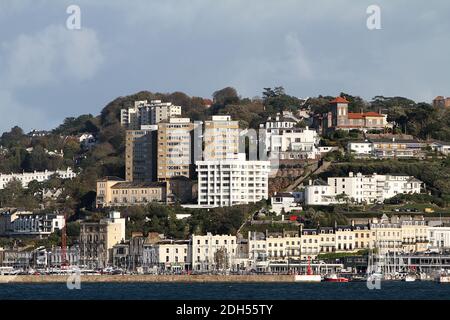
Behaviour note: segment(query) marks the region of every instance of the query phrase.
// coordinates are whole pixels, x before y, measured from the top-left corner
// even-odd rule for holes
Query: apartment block
[[[237,155],[239,152],[239,125],[238,121],[232,121],[230,116],[225,115],[223,116],[212,116],[212,121],[205,121],[204,146],[205,144],[203,158],[205,160],[217,160],[236,159]]]
[[[240,155],[240,159],[236,160],[227,160],[197,161],[196,164],[198,176],[198,205],[206,207],[218,207],[252,203],[257,202],[263,199],[268,199],[268,181],[270,170],[270,161],[246,161],[244,155]]]
[[[58,230],[61,230],[65,225],[65,220],[64,216],[56,213],[36,213],[25,211],[9,211],[0,214],[0,235],[7,236],[25,236],[38,237],[42,238],[48,236]]]
[[[162,240],[157,243],[144,245],[143,260],[143,264],[146,269],[155,267],[160,271],[165,271],[180,272],[190,270],[192,267],[192,253],[191,251],[192,247],[189,240]]]
[[[409,194],[420,193],[424,186],[423,182],[411,176],[395,175],[380,175],[374,174],[370,175],[354,174],[350,172],[348,177],[329,177],[327,182],[320,180],[311,181],[305,188],[305,205],[327,205],[345,202],[358,203],[380,203],[399,194]]]
[[[158,125],[150,126],[146,129],[136,130],[126,130],[126,149],[125,156],[126,178],[127,181],[133,181],[137,182],[152,181],[156,180],[156,146]]]
[[[192,142],[195,125],[191,123],[189,118],[172,118],[167,122],[163,122],[158,125],[157,148],[157,177],[158,181],[165,181],[171,178],[182,176],[190,178],[192,177],[193,169],[193,142]]]
[[[126,129],[133,130],[140,130],[142,126],[151,125],[155,125],[163,121],[167,121],[172,117],[177,117],[181,116],[181,107],[173,105],[172,103],[164,103],[160,100],[151,100],[150,103],[146,100],[141,101],[135,101],[134,107],[121,110],[121,123]]]

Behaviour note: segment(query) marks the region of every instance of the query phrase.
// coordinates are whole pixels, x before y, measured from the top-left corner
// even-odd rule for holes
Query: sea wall
[[[81,281],[86,283],[113,282],[179,282],[188,283],[193,282],[197,283],[218,282],[247,282],[251,283],[262,282],[294,282],[294,275],[81,275]],[[63,276],[57,275],[53,276],[39,275],[22,275],[18,276],[0,276],[0,283],[64,283],[68,281],[69,276]]]

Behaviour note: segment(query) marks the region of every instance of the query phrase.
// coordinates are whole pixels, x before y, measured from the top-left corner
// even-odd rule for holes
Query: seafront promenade
[[[294,275],[81,275],[81,282],[90,283],[113,282],[144,282],[171,282],[190,283],[229,282],[231,283],[242,282],[256,283],[261,282],[294,282]],[[0,283],[63,283],[67,282],[69,275],[20,275],[18,276],[0,276]]]

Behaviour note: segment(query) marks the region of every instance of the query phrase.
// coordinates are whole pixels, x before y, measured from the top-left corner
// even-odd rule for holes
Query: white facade
[[[430,248],[439,249],[446,249],[450,248],[450,227],[430,227],[428,228],[429,236],[428,234],[429,242],[429,246]]]
[[[216,160],[212,161],[196,161],[196,169],[198,173],[198,205],[208,207],[217,207],[230,206],[257,202],[263,199],[268,199],[268,180],[270,169],[270,161],[264,161],[226,160]]]
[[[236,236],[228,235],[213,235],[209,232],[206,236],[200,236],[192,235],[191,239],[192,247],[192,271],[204,272],[216,270],[230,270],[236,265],[238,253],[237,250],[237,240]]]
[[[6,185],[10,182],[14,180],[20,181],[25,189],[31,181],[35,181],[42,182],[49,180],[51,176],[56,174],[62,179],[73,179],[78,175],[69,168],[67,170],[49,171],[28,173],[6,174],[0,174],[0,189],[4,189]]]
[[[147,99],[142,101],[135,101],[135,106],[130,108],[121,110],[121,124],[128,129],[133,130],[137,130],[141,129],[141,126],[150,125],[154,125],[167,120],[172,117],[176,117],[181,116],[181,106],[176,106],[171,103],[162,103],[161,100],[153,100],[148,103]]]
[[[412,176],[388,175],[363,175],[359,173],[355,176],[351,171],[348,177],[329,177],[327,183],[310,183],[305,189],[305,205],[327,205],[347,201],[355,203],[380,203],[399,194],[407,194],[420,193],[423,183]]]
[[[279,215],[283,212],[288,213],[292,211],[301,211],[302,209],[301,203],[303,199],[303,192],[292,192],[288,193],[278,193],[271,197],[271,203],[272,211]]]
[[[57,230],[61,230],[65,225],[65,219],[63,215],[51,214],[35,214],[31,212],[16,212],[10,216],[9,226],[10,230],[6,230],[7,234],[19,235],[38,236],[47,236],[51,234]]]
[[[165,240],[167,241],[162,241],[156,244],[144,244],[143,253],[143,263],[145,267],[157,267],[164,270],[184,270],[190,268],[192,256],[190,241],[181,241]]]
[[[349,152],[354,154],[357,155],[371,155],[373,152],[373,145],[371,142],[365,141],[363,142],[349,142],[347,147]]]

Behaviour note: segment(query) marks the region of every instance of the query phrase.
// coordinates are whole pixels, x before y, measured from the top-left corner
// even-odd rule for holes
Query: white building
[[[238,256],[237,248],[238,248],[236,236],[228,235],[213,235],[209,233],[203,236],[192,235],[191,239],[192,247],[192,270],[198,272],[206,272],[215,270],[220,271],[224,271],[238,268],[239,262],[237,258]]]
[[[305,205],[327,205],[341,202],[364,203],[381,203],[385,200],[393,197],[399,194],[409,194],[420,193],[422,188],[423,182],[411,176],[393,175],[379,175],[375,174],[369,175],[363,175],[359,173],[355,176],[351,171],[348,177],[330,177],[327,182],[319,181],[311,182],[305,188]]]
[[[357,142],[349,142],[347,146],[347,148],[349,152],[358,156],[368,156],[372,154],[373,152],[373,145],[371,142],[367,141],[361,141]]]
[[[431,148],[436,151],[445,155],[449,155],[450,153],[450,143],[446,142],[435,142],[431,144],[430,143]]]
[[[196,169],[198,173],[198,205],[205,207],[217,207],[230,206],[242,204],[254,203],[264,199],[268,199],[268,180],[270,169],[270,161],[246,161],[241,154],[239,160],[228,160],[196,161]]]
[[[144,244],[143,253],[143,265],[147,268],[157,267],[158,270],[183,271],[191,269],[192,261],[191,262],[192,256],[190,241],[178,240],[163,240],[155,244]]]
[[[225,115],[213,116],[211,121],[205,121],[204,146],[205,144],[203,158],[205,160],[216,160],[235,159],[238,157],[239,149],[239,121],[231,121],[231,116]]]
[[[161,100],[151,100],[149,104],[147,100],[141,101],[135,101],[135,106],[130,108],[121,110],[121,125],[130,130],[137,130],[141,129],[141,126],[150,125],[154,125],[164,121],[168,120],[173,117],[181,116],[181,106],[176,106],[171,103],[162,103]]]
[[[52,176],[56,174],[62,179],[73,179],[78,175],[69,168],[67,170],[49,171],[40,172],[24,173],[6,174],[0,173],[0,189],[4,189],[6,185],[10,182],[14,180],[20,181],[25,189],[31,181],[35,181],[42,182],[49,180]]]
[[[1,215],[0,220],[1,228],[0,226],[1,234],[5,235],[26,236],[37,236],[41,237],[50,235],[57,230],[61,230],[65,225],[65,220],[64,215],[60,215],[52,213],[48,214],[41,214],[24,211],[19,211],[12,213],[5,213]]]
[[[297,121],[292,118],[277,115],[274,119],[269,118],[265,124],[261,124],[260,129],[261,127],[266,152],[272,157],[276,157],[280,159],[294,159],[305,158],[312,159],[316,158],[319,154],[317,147],[320,141],[320,138],[317,132],[308,128],[295,128]]]
[[[271,203],[272,211],[279,215],[283,213],[288,213],[294,211],[301,211],[302,209],[301,203],[303,202],[303,198],[304,192],[290,192],[288,193],[277,193],[270,199]]]
[[[430,249],[449,249],[450,247],[450,227],[443,227],[437,226],[435,227],[429,227],[428,230],[429,245]]]

